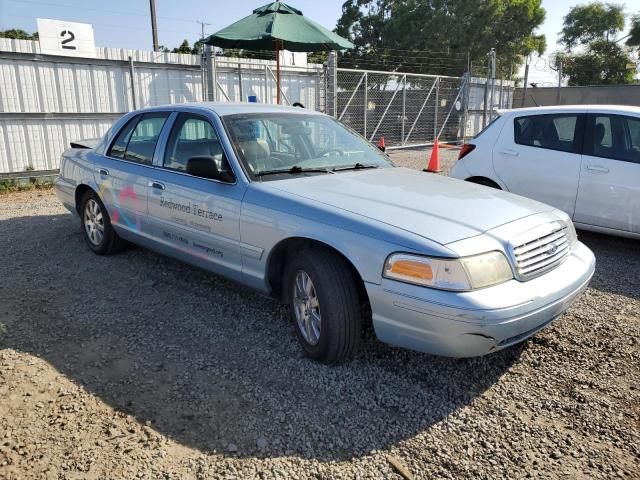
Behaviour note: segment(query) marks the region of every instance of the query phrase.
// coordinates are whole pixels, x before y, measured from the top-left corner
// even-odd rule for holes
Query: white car
[[[500,111],[499,116],[470,142],[462,147],[458,159],[449,176],[508,191],[541,201],[561,209],[572,218],[577,228],[631,237],[640,238],[640,108],[628,106],[583,105],[579,106],[542,107]]]

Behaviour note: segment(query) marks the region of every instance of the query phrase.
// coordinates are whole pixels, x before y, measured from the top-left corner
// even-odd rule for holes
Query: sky
[[[93,25],[96,45],[151,50],[152,42],[148,0],[112,0],[108,2],[80,0],[0,0],[0,30],[11,28],[21,28],[30,32],[36,31],[36,17],[89,23]],[[177,46],[186,38],[191,44],[201,36],[201,21],[206,22],[204,34],[210,34],[250,14],[253,9],[268,2],[268,0],[155,0],[158,19],[159,43],[170,48]],[[342,0],[290,0],[290,4],[323,26],[333,30],[341,13]],[[548,54],[559,48],[556,44],[563,17],[571,7],[588,0],[542,0],[547,13],[545,21],[539,31],[547,36]],[[530,73],[530,80],[544,84],[553,84],[553,72],[549,70],[544,60],[534,60]],[[636,0],[614,1],[625,6],[627,13],[640,13],[640,2]]]

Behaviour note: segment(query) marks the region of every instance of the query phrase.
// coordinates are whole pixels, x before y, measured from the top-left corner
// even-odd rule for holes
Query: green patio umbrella
[[[279,53],[281,49],[297,52],[313,52],[329,50],[342,50],[355,47],[352,43],[303,16],[302,12],[282,2],[274,2],[255,9],[252,14],[204,39],[205,44],[226,48],[231,48],[251,50],[268,50],[275,49],[277,65],[277,100],[280,104],[280,68]]]

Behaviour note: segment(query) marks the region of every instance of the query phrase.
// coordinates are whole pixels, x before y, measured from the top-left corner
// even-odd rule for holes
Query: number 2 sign
[[[49,19],[43,19],[37,18],[40,47],[41,53],[45,54],[63,56],[88,57],[96,57],[93,27],[89,24]]]
[[[61,43],[62,49],[65,49],[76,50],[77,48],[73,43],[75,39],[75,36],[71,30],[64,30],[60,33],[60,37],[62,37]]]

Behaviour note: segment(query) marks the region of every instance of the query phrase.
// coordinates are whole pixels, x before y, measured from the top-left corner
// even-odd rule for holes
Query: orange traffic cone
[[[426,169],[422,171],[436,173],[442,172],[441,171],[439,156],[439,145],[438,138],[436,138],[433,145],[432,150],[428,164]]]
[[[382,136],[379,141],[378,146],[378,147],[381,151],[385,152],[386,148],[385,143],[384,136]]]

